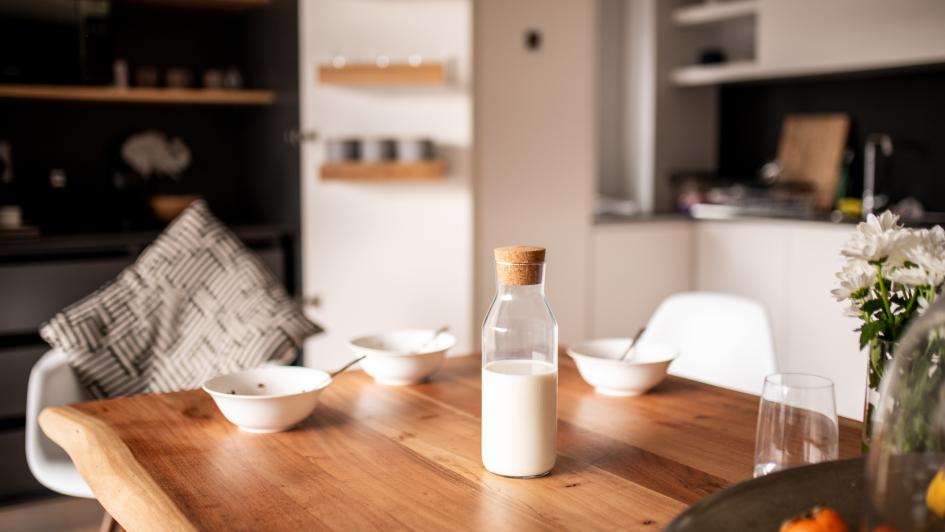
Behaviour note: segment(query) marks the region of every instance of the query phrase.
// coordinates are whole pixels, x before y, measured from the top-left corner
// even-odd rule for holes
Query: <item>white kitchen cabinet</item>
[[[797,221],[747,221],[697,222],[695,233],[695,289],[732,293],[755,299],[765,305],[771,321],[780,371],[811,373],[831,377],[836,387],[838,413],[856,419],[861,418],[865,378],[865,359],[858,349],[855,320],[843,316],[843,306],[834,300],[829,291],[835,287],[835,274],[841,266],[840,249],[854,227]]]
[[[841,248],[854,229],[851,225],[796,223],[796,228],[789,233],[788,292],[786,312],[787,335],[781,371],[816,373],[830,378],[835,382],[838,412],[843,416],[858,419],[862,417],[864,393],[866,382],[866,355],[858,350],[858,320],[844,315],[842,303],[837,302],[830,292],[837,285],[835,275],[842,266]]]
[[[901,66],[942,61],[945,57],[945,3],[938,0],[830,0],[761,0],[758,18],[758,44],[759,64],[768,69],[815,69],[826,67],[842,70],[864,68]]]
[[[835,382],[838,414],[855,419],[861,419],[866,367],[865,355],[858,350],[857,320],[843,316],[843,305],[835,301],[829,291],[835,287],[835,275],[843,263],[839,252],[854,226],[798,221],[747,220],[714,222],[681,220],[672,222],[641,222],[595,226],[593,231],[590,300],[591,316],[588,330],[596,337],[632,335],[648,318],[665,297],[677,292],[699,290],[736,294],[756,300],[765,306],[771,322],[780,371],[811,373],[826,376]]]
[[[696,290],[729,293],[750,298],[759,302],[768,310],[776,351],[779,355],[779,362],[785,351],[787,332],[787,309],[788,249],[787,244],[790,228],[781,224],[757,221],[747,223],[735,222],[697,222],[695,232],[695,281],[694,286]]]
[[[658,221],[623,224],[602,224],[594,227],[592,241],[591,322],[588,327],[594,337],[622,337],[631,336],[646,323],[661,301],[674,293],[690,290],[692,282],[693,246],[693,224],[685,220],[673,221]]]

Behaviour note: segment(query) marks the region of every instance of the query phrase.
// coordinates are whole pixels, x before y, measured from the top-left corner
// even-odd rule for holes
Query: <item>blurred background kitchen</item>
[[[458,338],[457,354],[477,349],[479,325],[494,292],[492,248],[516,242],[548,247],[548,290],[563,345],[586,338],[632,335],[667,295],[690,290],[729,292],[759,300],[769,313],[780,370],[828,375],[836,383],[839,415],[861,419],[866,368],[854,331],[857,325],[830,296],[842,244],[863,213],[891,208],[916,225],[945,222],[945,4],[937,0],[705,0],[475,0],[1,0],[0,5],[0,367],[0,453],[4,475],[0,497],[10,504],[49,495],[28,473],[22,449],[28,370],[46,348],[35,331],[40,323],[119,273],[185,204],[199,196],[270,266],[327,331],[308,342],[304,363],[331,369],[347,359],[346,340],[360,333],[448,323]]]

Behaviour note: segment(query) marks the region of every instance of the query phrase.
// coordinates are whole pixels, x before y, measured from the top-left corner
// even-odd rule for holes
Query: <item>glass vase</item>
[[[869,343],[869,355],[867,369],[867,381],[865,394],[862,439],[862,450],[865,455],[869,450],[873,431],[874,413],[879,402],[880,395],[879,388],[887,366],[892,357],[896,344],[893,342],[879,339],[875,339]]]
[[[940,296],[930,308],[910,324],[899,340],[893,360],[881,370],[885,373],[880,388],[880,396],[873,418],[871,447],[867,458],[866,481],[867,509],[862,530],[915,531],[920,532],[945,530],[945,298]]]

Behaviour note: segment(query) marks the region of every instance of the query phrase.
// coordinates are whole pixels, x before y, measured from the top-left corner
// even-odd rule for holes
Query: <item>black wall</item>
[[[858,195],[861,189],[863,144],[870,133],[880,132],[890,134],[894,142],[894,156],[880,167],[880,191],[895,200],[910,196],[917,198],[931,211],[945,211],[945,65],[918,71],[902,71],[865,75],[726,86],[720,90],[720,124],[719,163],[721,176],[737,180],[753,179],[762,163],[775,158],[783,117],[789,113],[844,112],[851,115],[852,123],[849,144],[856,156],[851,172],[851,192]]]

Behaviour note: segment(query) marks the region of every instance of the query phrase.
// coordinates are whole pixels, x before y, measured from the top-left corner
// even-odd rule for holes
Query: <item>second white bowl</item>
[[[441,334],[432,341],[435,330],[402,330],[393,332],[363,336],[350,341],[349,345],[357,356],[368,355],[360,362],[361,367],[379,383],[387,385],[407,385],[421,382],[437,370],[443,362],[446,352],[456,344],[456,337],[447,332]],[[422,347],[422,352],[415,352]]]
[[[616,396],[632,396],[644,393],[657,385],[664,380],[671,362],[677,357],[678,353],[674,348],[659,344],[644,341],[640,343],[631,362],[618,360],[632,340],[628,338],[610,338],[587,341],[568,349],[567,353],[573,359],[582,378],[602,394]]]

